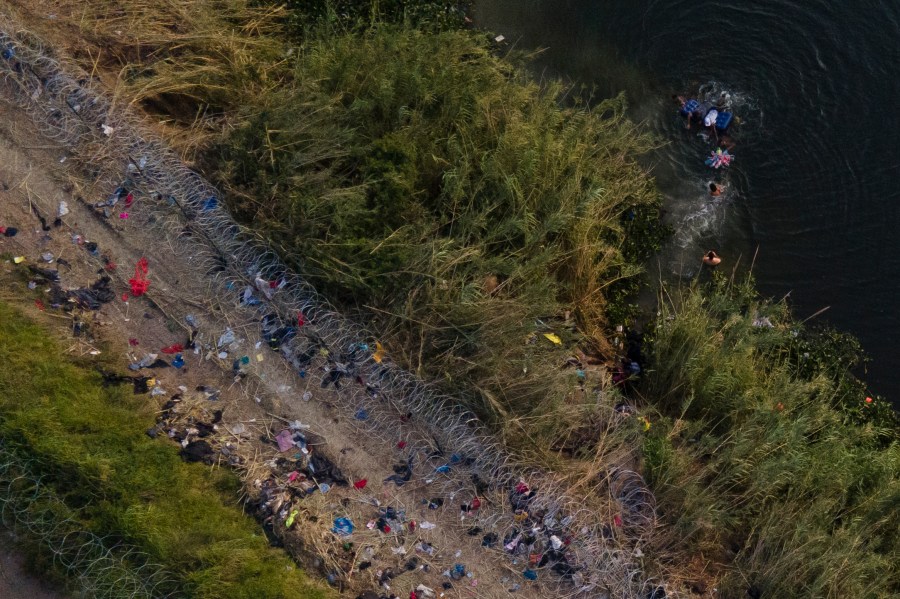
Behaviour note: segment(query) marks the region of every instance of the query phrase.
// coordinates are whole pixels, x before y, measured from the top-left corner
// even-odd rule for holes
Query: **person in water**
[[[708,266],[714,267],[721,263],[721,258],[712,250],[711,250],[703,256],[703,263]]]
[[[687,115],[685,128],[690,129],[693,121],[700,123],[702,123],[705,116],[711,108],[711,104],[704,102],[697,107],[694,111]]]
[[[716,126],[717,118],[719,114],[715,108],[711,108],[705,117],[703,122],[706,128],[710,130],[718,141],[718,132]]]
[[[709,192],[711,196],[716,197],[721,196],[725,189],[724,185],[721,185],[714,182],[709,182]]]

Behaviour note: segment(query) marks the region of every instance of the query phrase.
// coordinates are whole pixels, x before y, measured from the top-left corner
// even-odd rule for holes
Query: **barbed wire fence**
[[[177,592],[178,582],[175,576],[153,563],[149,556],[131,547],[104,538],[83,529],[83,525],[73,517],[71,510],[44,481],[34,459],[28,458],[0,443],[0,521],[4,526],[38,544],[43,555],[48,555],[54,565],[68,574],[79,597],[86,599],[172,599],[183,596]]]
[[[636,548],[645,543],[656,527],[655,499],[639,473],[613,466],[596,485],[622,513],[620,528],[615,531],[566,493],[566,485],[549,473],[518,464],[472,413],[462,408],[459,402],[381,356],[376,357],[376,336],[339,315],[300,275],[291,272],[282,261],[257,235],[236,223],[224,207],[219,191],[190,169],[164,143],[150,135],[140,119],[99,90],[88,76],[78,77],[76,67],[62,63],[32,35],[0,22],[0,72],[3,76],[3,92],[30,115],[44,136],[62,145],[98,180],[105,164],[117,165],[118,176],[106,174],[111,190],[123,185],[146,196],[156,229],[191,267],[209,278],[218,297],[231,299],[236,309],[253,311],[261,339],[274,340],[283,358],[300,377],[321,376],[321,387],[334,386],[340,406],[364,435],[395,444],[399,420],[414,419],[429,433],[409,443],[424,455],[437,455],[449,467],[431,483],[451,498],[476,487],[494,508],[477,511],[476,524],[495,533],[502,542],[496,550],[515,555],[539,553],[557,557],[541,567],[556,574],[541,577],[541,583],[552,587],[556,596],[644,598],[656,592],[660,583],[648,579],[634,559]]]

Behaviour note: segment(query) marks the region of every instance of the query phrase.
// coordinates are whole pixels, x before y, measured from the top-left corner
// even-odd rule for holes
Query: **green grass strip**
[[[0,303],[0,437],[5,447],[29,458],[43,470],[35,472],[77,516],[85,531],[136,547],[151,559],[182,579],[185,596],[209,599],[319,598],[330,594],[303,575],[285,553],[269,546],[256,523],[242,512],[235,498],[240,484],[232,474],[182,462],[174,445],[148,438],[143,432],[154,423],[153,408],[145,397],[134,398],[128,389],[102,389],[99,375],[69,359],[43,328],[25,318],[8,304]]]

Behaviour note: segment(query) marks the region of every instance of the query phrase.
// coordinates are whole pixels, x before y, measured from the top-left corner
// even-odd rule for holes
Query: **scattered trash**
[[[362,479],[353,483],[354,488],[360,490],[364,489],[366,487],[367,483],[367,479]]]
[[[288,429],[283,429],[275,438],[280,452],[284,452],[288,451],[296,445],[292,437],[292,432]]]
[[[66,201],[60,201],[58,207],[57,213],[57,217],[62,217],[68,215],[70,211],[68,205]]]
[[[216,346],[221,347],[231,344],[235,341],[235,334],[230,328],[226,328],[225,332],[221,335]]]
[[[18,229],[14,227],[0,227],[0,234],[6,237],[14,237],[18,233]]]
[[[104,123],[101,126],[103,132],[107,137],[111,136],[114,132],[115,130],[116,129]]]
[[[146,258],[142,257],[137,263],[135,267],[134,277],[128,280],[131,286],[131,292],[134,297],[139,297],[148,291],[151,282],[147,279],[148,269],[148,263]]]
[[[557,345],[561,345],[562,341],[560,337],[554,333],[544,333],[544,337],[553,343]]]
[[[405,464],[394,465],[393,470],[396,473],[384,479],[384,482],[394,482],[398,487],[402,486],[411,479],[413,470],[413,459],[411,456]]]
[[[184,351],[184,347],[180,344],[174,344],[167,347],[161,349],[161,352],[165,354],[177,354]]]
[[[173,360],[172,364],[175,368],[180,369],[186,364],[183,358],[183,354],[178,353]]]
[[[359,408],[355,414],[355,418],[358,420],[363,421],[368,420],[369,416],[369,415],[368,411],[364,408]]]
[[[375,351],[372,356],[373,360],[377,363],[381,363],[383,360],[385,352],[383,347],[380,342],[376,341],[375,344]]]
[[[135,377],[132,379],[133,383],[134,393],[135,395],[148,393],[149,389],[148,382],[153,379],[149,377]]]
[[[537,580],[538,576],[536,571],[530,569],[526,569],[523,573],[523,576],[527,579],[533,581]]]
[[[139,362],[130,364],[128,369],[135,371],[139,370],[143,368],[148,368],[155,363],[158,357],[158,354],[153,354],[151,353],[146,355]]]
[[[349,536],[354,530],[354,526],[350,519],[342,517],[334,519],[334,524],[332,530],[335,534],[343,536]]]
[[[436,524],[433,523],[428,521],[422,521],[419,525],[420,528],[426,530],[436,529]]]
[[[318,453],[314,453],[309,459],[306,468],[307,472],[319,480],[329,481],[333,484],[343,486],[349,483],[342,473],[339,468],[322,455]]]
[[[209,443],[204,440],[200,440],[190,442],[181,450],[180,454],[183,459],[188,462],[203,462],[208,464],[212,464],[212,459],[215,453]]]
[[[459,580],[466,575],[466,570],[464,565],[458,563],[453,566],[453,568],[449,571],[444,574],[448,576],[454,580]]]
[[[17,256],[13,258],[13,262],[16,264],[20,264],[25,261],[25,257],[23,256]]]
[[[293,510],[285,522],[286,529],[287,528],[291,528],[292,527],[296,517],[299,513],[298,510]]]
[[[752,322],[752,326],[759,328],[774,328],[774,325],[768,317],[756,317]]]

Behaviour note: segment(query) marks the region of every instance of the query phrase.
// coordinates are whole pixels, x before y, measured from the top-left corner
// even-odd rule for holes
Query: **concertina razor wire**
[[[84,530],[81,523],[68,514],[68,508],[36,472],[34,461],[0,443],[0,524],[40,544],[43,553],[51,555],[53,564],[71,574],[82,599],[173,599],[184,596],[178,592],[179,583],[176,577],[151,561],[148,555],[118,541],[104,538]]]
[[[551,536],[558,535],[571,539],[563,565],[545,566],[554,573],[540,578],[559,597],[643,598],[654,593],[661,583],[647,578],[634,559],[635,548],[646,542],[656,526],[656,501],[640,474],[620,467],[610,467],[601,483],[622,514],[622,529],[613,539],[609,528],[567,495],[565,485],[547,472],[517,464],[472,412],[385,358],[379,363],[372,359],[375,336],[339,315],[302,277],[289,271],[280,258],[251,232],[237,224],[223,206],[219,191],[190,169],[127,110],[117,108],[108,96],[91,88],[92,79],[70,75],[78,69],[61,63],[31,34],[0,25],[0,72],[4,77],[3,90],[15,104],[27,111],[43,135],[67,148],[95,178],[101,162],[123,165],[129,185],[147,196],[160,233],[167,235],[171,246],[199,272],[207,273],[219,297],[232,297],[237,308],[252,308],[262,338],[278,330],[283,336],[278,350],[294,372],[312,375],[314,364],[321,364],[324,377],[335,386],[342,409],[365,417],[350,420],[368,436],[394,443],[398,417],[413,417],[429,434],[416,442],[425,456],[437,451],[451,455],[452,469],[431,483],[451,497],[473,487],[473,480],[483,481],[481,493],[495,509],[483,508],[474,515],[475,524],[501,538],[498,550],[517,555],[551,550]],[[524,481],[530,490],[527,508],[532,517],[524,523],[506,505],[522,499],[515,489]],[[258,281],[279,281],[276,288],[265,289]]]

